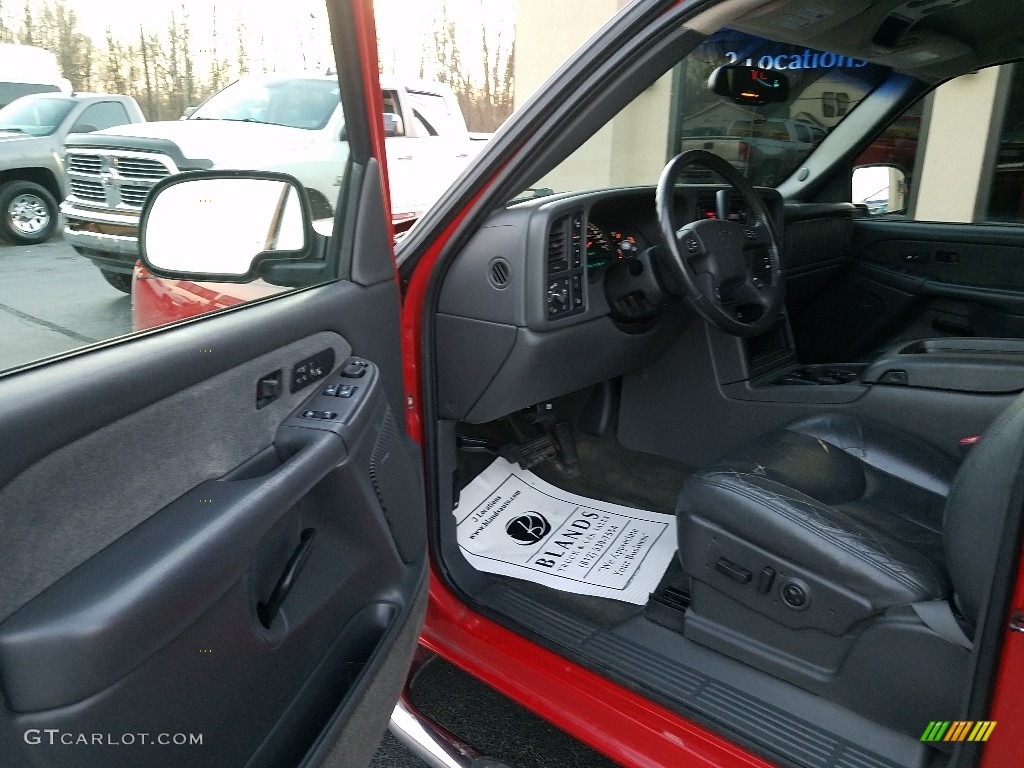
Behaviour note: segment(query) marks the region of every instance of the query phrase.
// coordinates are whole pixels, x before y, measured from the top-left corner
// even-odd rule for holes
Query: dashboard
[[[658,261],[659,231],[653,186],[558,195],[525,201],[495,212],[455,259],[445,277],[438,304],[436,335],[441,366],[442,414],[446,417],[482,422],[641,367],[661,355],[676,338],[691,311],[682,301],[654,308],[643,324],[624,322],[619,299],[633,300],[629,281],[659,280],[650,274],[652,261]],[[716,216],[716,185],[690,185],[678,187],[675,202],[678,224]],[[781,233],[783,222],[783,200],[773,188],[760,191]],[[753,223],[739,194],[731,193],[727,207],[729,218],[744,223]],[[754,254],[754,269],[767,271],[767,254]],[[465,360],[466,350],[473,350],[473,360]]]

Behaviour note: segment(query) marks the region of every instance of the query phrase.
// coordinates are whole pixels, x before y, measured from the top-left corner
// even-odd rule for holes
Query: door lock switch
[[[283,392],[283,379],[282,370],[279,369],[262,377],[258,380],[256,387],[256,410],[262,409],[280,397]]]

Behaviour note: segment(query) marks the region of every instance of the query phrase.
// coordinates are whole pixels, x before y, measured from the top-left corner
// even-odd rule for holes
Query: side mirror
[[[188,118],[198,109],[198,105],[194,105],[186,108],[182,115],[179,119],[183,120]]]
[[[405,136],[404,121],[397,113],[383,113],[385,133],[385,137]]]
[[[789,82],[785,75],[777,71],[741,65],[723,65],[714,70],[708,79],[708,88],[717,95],[724,96],[739,104],[753,106],[759,106],[770,103],[786,102],[789,95]]]
[[[869,216],[905,212],[908,188],[905,171],[894,165],[881,164],[858,166],[854,168],[852,178],[852,202],[866,207]]]
[[[305,190],[295,178],[285,174],[238,171],[200,171],[172,176],[159,182],[150,193],[141,216],[139,241],[141,258],[146,268],[159,277],[216,282],[249,282],[281,262],[308,260],[314,238],[308,200]]]

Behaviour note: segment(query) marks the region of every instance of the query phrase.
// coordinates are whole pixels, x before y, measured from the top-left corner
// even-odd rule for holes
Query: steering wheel
[[[702,150],[691,150],[674,157],[663,170],[657,187],[656,202],[661,237],[669,266],[695,309],[710,323],[729,334],[742,337],[754,337],[767,331],[780,317],[783,309],[784,289],[780,251],[774,222],[763,200],[737,170],[718,155]],[[696,220],[679,228],[677,220],[675,187],[683,171],[691,165],[699,165],[716,172],[741,196],[753,221],[745,223],[727,220],[726,189],[716,194],[716,218]],[[770,279],[767,283],[756,275],[753,265],[753,251],[767,251],[770,264]],[[761,307],[760,315],[749,319],[744,318],[740,308],[750,305]]]

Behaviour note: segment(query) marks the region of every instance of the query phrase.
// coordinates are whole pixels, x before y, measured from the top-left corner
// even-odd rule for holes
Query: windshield
[[[551,172],[513,197],[518,200],[543,193],[578,192],[615,186],[655,184],[667,161],[684,150],[701,149],[720,155],[754,185],[776,186],[790,176],[813,150],[889,75],[890,69],[850,57],[772,41],[729,29],[721,29],[696,48],[599,130],[597,134]],[[789,94],[785,101],[755,106],[740,104],[709,89],[708,80],[714,69],[727,64],[744,65],[781,72],[789,82]],[[702,168],[692,165],[683,178],[690,182],[720,181]]]
[[[281,125],[310,130],[318,130],[326,126],[334,111],[340,108],[340,90],[336,81],[324,78],[292,78],[269,80],[258,79],[242,80],[229,86],[209,99],[190,116],[190,120],[231,120]]]
[[[0,109],[0,131],[16,132],[37,136],[43,136],[53,134],[76,103],[73,99],[23,97]]]
[[[0,107],[6,106],[22,96],[38,93],[58,93],[62,91],[58,85],[29,83],[0,82]]]
[[[691,149],[706,149],[724,158],[753,184],[774,186],[789,176],[818,145],[889,73],[889,69],[837,54],[794,45],[777,43],[725,28],[708,39],[680,63],[677,75],[679,98],[675,121],[675,153]],[[714,94],[706,85],[713,70],[725,64],[738,64],[781,72],[789,81],[789,97],[783,102],[754,106],[737,104],[728,98]]]

